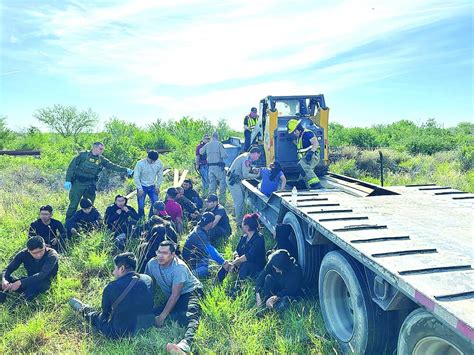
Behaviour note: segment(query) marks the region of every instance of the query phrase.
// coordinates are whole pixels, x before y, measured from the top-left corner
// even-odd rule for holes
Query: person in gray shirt
[[[169,352],[184,353],[189,353],[196,332],[198,328],[201,314],[200,300],[203,296],[202,285],[198,279],[192,274],[188,266],[180,259],[176,257],[176,245],[170,241],[163,241],[156,252],[157,256],[149,261],[144,272],[154,279],[162,291],[168,298],[165,304],[158,307],[155,311],[155,325],[160,328],[167,318],[177,321],[182,326],[186,326],[186,331],[182,340],[176,344],[174,343],[168,343],[165,349]]]
[[[227,157],[227,153],[223,145],[219,140],[219,136],[217,132],[214,132],[212,136],[212,140],[201,148],[200,149],[200,154],[207,154],[207,161],[209,168],[208,177],[209,175],[209,189],[211,194],[216,193],[217,189],[217,185],[219,185],[219,199],[221,202],[221,204],[225,204],[226,196],[226,182],[225,165],[224,161]]]

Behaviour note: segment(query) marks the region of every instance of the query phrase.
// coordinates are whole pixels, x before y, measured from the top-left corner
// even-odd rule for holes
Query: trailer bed
[[[445,323],[456,329],[472,341],[474,340],[474,250],[473,245],[474,195],[443,186],[425,185],[390,187],[391,195],[364,197],[356,197],[341,189],[326,189],[314,191],[303,190],[298,192],[298,206],[291,205],[291,191],[276,192],[267,200],[252,184],[245,182],[245,186],[252,194],[256,194],[261,201],[260,206],[267,204],[276,212],[282,206],[298,215],[312,226],[320,233],[378,274],[417,303],[424,306]],[[274,218],[265,223],[271,230],[275,223]]]

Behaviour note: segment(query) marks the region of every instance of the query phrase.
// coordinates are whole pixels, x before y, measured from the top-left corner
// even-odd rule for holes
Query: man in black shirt
[[[127,235],[133,233],[135,226],[140,217],[134,208],[127,205],[128,199],[120,194],[115,197],[115,203],[106,208],[105,217],[105,223],[109,231],[113,232],[115,239],[115,244],[120,250],[124,250]]]
[[[77,235],[81,232],[90,232],[94,230],[99,229],[102,225],[102,218],[99,212],[93,205],[90,199],[86,199],[82,198],[80,202],[81,209],[74,214],[71,218],[66,221],[66,228],[68,237]]]
[[[217,195],[211,194],[206,200],[206,212],[212,212],[215,216],[215,218],[212,227],[208,233],[211,242],[214,246],[220,239],[225,239],[229,237],[232,232],[231,227],[229,222],[229,218],[225,209],[219,202]]]
[[[182,185],[182,187],[184,190],[184,196],[187,198],[196,205],[200,211],[203,207],[203,202],[197,191],[193,188],[193,183],[191,179],[185,179]]]
[[[50,205],[40,206],[39,218],[35,222],[31,223],[29,230],[29,237],[36,236],[40,236],[44,239],[46,246],[51,247],[57,251],[61,250],[64,246],[64,242],[66,238],[66,232],[64,227],[62,223],[57,220],[52,218],[53,209]]]
[[[0,292],[0,303],[4,302],[8,292],[17,292],[23,294],[27,301],[31,301],[38,295],[48,290],[51,285],[51,279],[57,274],[58,268],[58,255],[56,251],[51,248],[45,246],[44,239],[40,236],[34,236],[27,240],[27,248],[16,254],[16,255],[3,272],[2,277],[2,292]],[[28,276],[19,278],[19,279],[11,275],[23,264]]]
[[[89,306],[74,298],[69,302],[73,309],[80,312],[87,320],[91,322],[92,326],[107,337],[114,338],[133,336],[141,329],[145,329],[151,327],[154,323],[152,284],[152,279],[148,275],[138,274],[135,271],[137,261],[133,253],[124,253],[117,255],[114,259],[115,266],[113,272],[115,280],[109,283],[104,289],[102,297],[102,312],[95,311]]]
[[[272,253],[269,258],[268,262],[265,267],[256,280],[256,301],[257,307],[264,306],[270,310],[272,309],[281,312],[289,306],[291,300],[301,296],[302,292],[303,273],[301,268],[286,250],[280,249]]]

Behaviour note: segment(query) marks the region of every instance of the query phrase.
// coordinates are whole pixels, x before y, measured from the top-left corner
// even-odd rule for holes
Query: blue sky
[[[432,116],[448,127],[463,121],[473,121],[473,0],[441,1],[374,1],[264,0],[254,1],[238,0],[216,1],[202,0],[64,1],[0,0],[1,21],[0,114],[8,117],[7,124],[14,129],[38,124],[32,116],[36,109],[56,104],[74,105],[82,109],[90,108],[99,113],[102,122],[113,116],[144,125],[157,119],[175,119],[186,115],[215,121],[224,117],[233,128],[241,128],[243,116],[266,95],[324,94],[331,111],[329,119],[350,126],[363,126],[409,119],[419,123]]]

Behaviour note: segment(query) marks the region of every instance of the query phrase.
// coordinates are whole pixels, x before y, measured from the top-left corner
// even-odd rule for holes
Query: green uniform
[[[303,177],[307,185],[307,189],[312,187],[310,186],[319,183],[319,179],[314,171],[319,162],[319,148],[314,154],[312,158],[309,162],[306,159],[306,153],[311,149],[312,145],[310,141],[315,136],[313,132],[309,130],[305,129],[302,133],[298,138],[296,143],[297,147],[299,161],[298,164],[300,168],[304,173]]]
[[[127,168],[121,166],[113,163],[101,155],[97,157],[90,152],[82,152],[73,159],[68,167],[65,180],[72,183],[72,184],[69,194],[70,203],[66,213],[66,220],[72,217],[75,212],[82,197],[87,198],[94,202],[96,194],[96,184],[100,173],[104,168],[123,173],[127,173]]]

